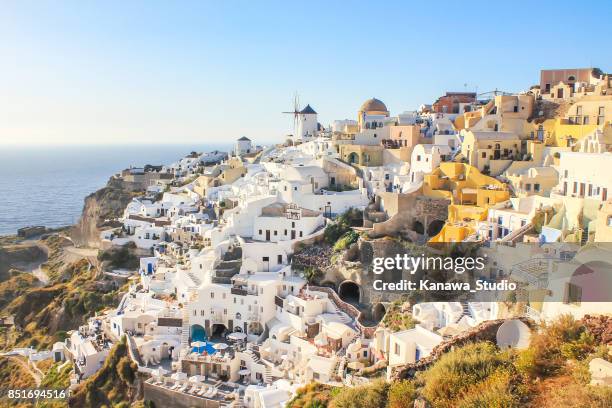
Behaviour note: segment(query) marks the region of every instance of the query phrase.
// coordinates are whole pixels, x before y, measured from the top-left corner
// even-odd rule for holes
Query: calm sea
[[[58,227],[76,223],[82,210],[84,197],[104,186],[110,176],[131,165],[140,166],[147,164],[169,164],[195,150],[199,152],[216,150],[229,151],[231,145],[212,145],[153,145],[30,147],[0,146],[0,235],[15,234],[18,228],[30,225],[44,225],[50,227]]]

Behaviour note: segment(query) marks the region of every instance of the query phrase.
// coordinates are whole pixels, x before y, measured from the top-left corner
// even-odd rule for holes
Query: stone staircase
[[[264,377],[264,383],[269,384],[270,384],[273,382],[272,371],[271,367],[267,365],[265,366]]]
[[[200,278],[196,276],[193,272],[189,271],[187,274],[189,277],[194,283],[196,287],[198,287],[200,286],[202,282]]]
[[[500,238],[500,242],[505,243],[513,243],[520,239],[527,233],[532,230],[534,226],[533,225],[532,223],[528,223],[526,224],[520,228],[513,231],[501,239]]]
[[[183,302],[182,315],[182,322],[181,343],[184,351],[188,352],[190,344],[189,345],[190,329],[190,315],[189,302],[196,298],[196,293],[194,289],[194,291],[190,291],[187,301]]]
[[[459,302],[461,303],[463,310],[463,315],[457,320],[459,321],[464,316],[470,316],[469,302],[467,301],[463,301]],[[455,323],[457,323],[456,321]]]
[[[189,340],[190,330],[189,317],[190,319],[189,312],[188,303],[183,303],[182,320],[181,344],[184,349],[189,349]]]

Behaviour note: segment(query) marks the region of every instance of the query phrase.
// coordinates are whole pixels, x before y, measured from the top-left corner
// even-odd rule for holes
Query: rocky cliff
[[[71,232],[71,237],[77,246],[99,247],[100,243],[100,232],[104,229],[120,225],[114,220],[121,216],[126,206],[139,192],[126,188],[120,179],[112,178],[108,182],[106,186],[93,193],[86,197],[83,211],[78,223],[74,227]]]

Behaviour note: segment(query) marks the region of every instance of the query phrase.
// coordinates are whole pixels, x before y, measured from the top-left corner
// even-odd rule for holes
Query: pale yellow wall
[[[612,242],[612,201],[607,201],[597,213],[597,218],[595,222],[595,226],[596,230],[594,238],[595,242]]]
[[[350,164],[350,157],[352,152],[358,155],[359,159],[358,163],[351,163],[360,166],[379,166],[383,165],[383,147],[378,145],[359,145],[348,144],[344,145],[339,145],[339,151],[341,159]],[[365,155],[369,155],[369,160],[365,163]]]

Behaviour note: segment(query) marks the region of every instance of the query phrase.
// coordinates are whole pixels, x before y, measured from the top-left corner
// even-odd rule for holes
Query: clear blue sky
[[[539,69],[596,66],[612,72],[612,6],[609,1],[569,2],[560,1],[468,2],[349,2],[308,0],[271,2],[241,1],[186,2],[122,1],[87,2],[3,0],[0,10],[0,143],[152,143],[228,141],[245,134],[259,142],[279,141],[290,129],[291,120],[279,112],[290,109],[295,90],[319,112],[319,120],[326,125],[335,119],[354,118],[359,105],[372,95],[385,101],[392,114],[417,108],[421,103],[430,103],[444,91],[470,89],[520,91],[539,81]]]

